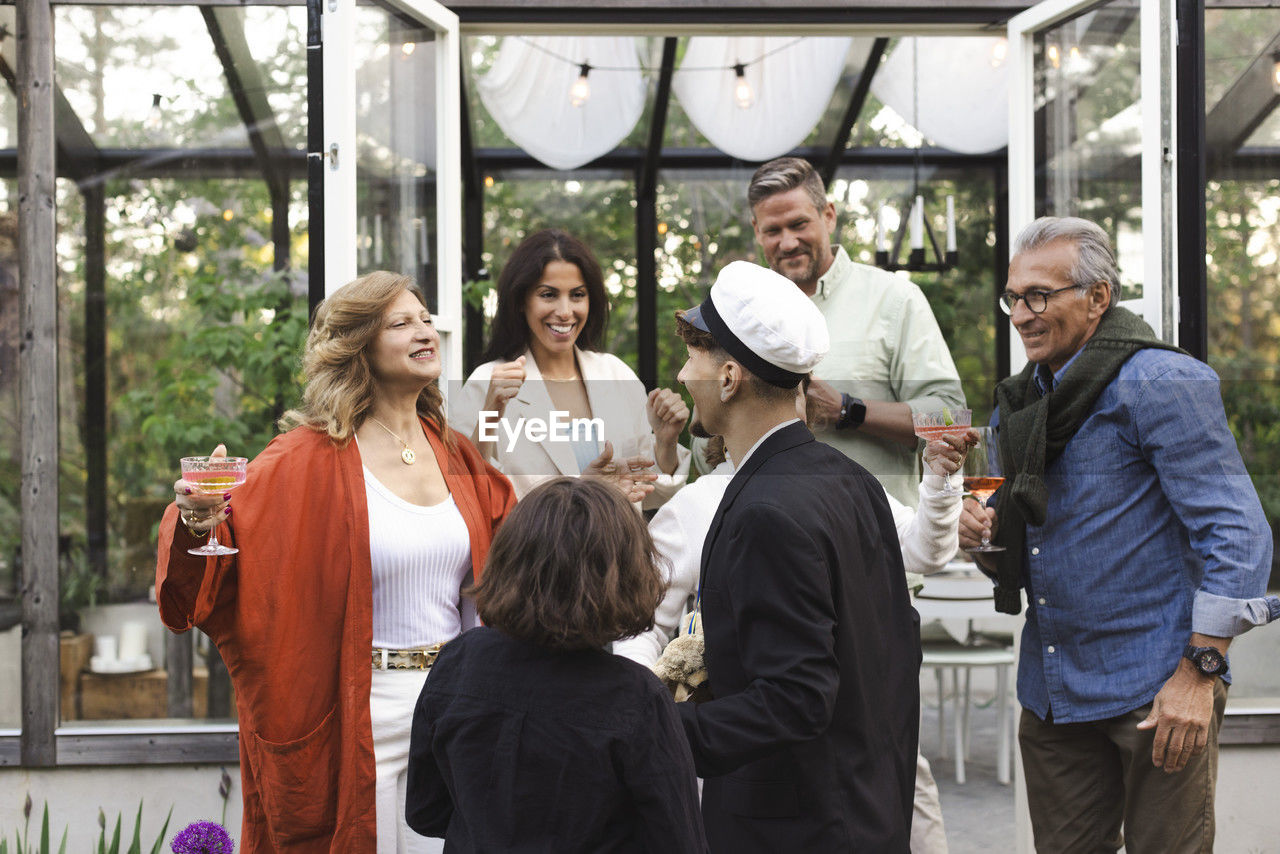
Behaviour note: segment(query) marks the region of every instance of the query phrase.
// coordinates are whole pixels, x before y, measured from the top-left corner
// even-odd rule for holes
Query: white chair
[[[1011,779],[1012,721],[1009,692],[1011,667],[1015,662],[1014,650],[1001,646],[978,646],[956,643],[924,644],[922,666],[934,668],[938,689],[938,737],[941,756],[947,756],[947,743],[945,734],[946,700],[944,673],[948,670],[952,672],[953,694],[953,725],[955,746],[956,782],[965,783],[965,761],[969,756],[969,718],[972,699],[970,690],[972,669],[976,667],[995,667],[997,683],[995,702],[997,710],[997,779],[1002,784],[1009,784]],[[964,669],[964,687],[961,693],[959,669]]]

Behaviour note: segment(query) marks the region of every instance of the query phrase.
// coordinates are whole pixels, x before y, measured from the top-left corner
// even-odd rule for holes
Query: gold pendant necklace
[[[405,465],[413,465],[416,460],[416,454],[402,438],[379,420],[371,415],[368,417],[385,430],[403,446],[403,449],[400,456]]]

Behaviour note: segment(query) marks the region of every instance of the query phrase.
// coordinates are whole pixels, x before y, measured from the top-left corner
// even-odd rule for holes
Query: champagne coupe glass
[[[954,435],[963,434],[971,425],[972,412],[968,409],[950,409],[945,407],[941,410],[929,412],[917,412],[912,415],[915,435],[927,441],[936,439],[941,440],[942,436],[950,434]],[[941,493],[955,495],[957,491],[951,484],[950,479],[945,479]]]
[[[222,494],[246,482],[248,458],[238,457],[220,457],[198,456],[181,458],[182,480],[195,491],[207,495]],[[205,556],[228,555],[238,553],[239,549],[226,546],[218,542],[215,531],[211,528],[208,542],[200,547],[188,549],[189,554]]]
[[[969,450],[964,462],[963,471],[964,489],[984,506],[989,498],[1003,484],[1004,478],[1000,473],[997,433],[993,427],[983,427],[977,429],[979,444]],[[996,552],[1005,551],[1004,547],[992,544],[985,534],[980,545],[965,550],[969,552]]]

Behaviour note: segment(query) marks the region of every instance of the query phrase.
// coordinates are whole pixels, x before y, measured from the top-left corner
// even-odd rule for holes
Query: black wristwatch
[[[841,393],[841,406],[839,416],[835,426],[839,429],[857,428],[865,421],[866,413],[866,405],[862,400],[845,393]]]
[[[1228,672],[1228,664],[1225,657],[1219,650],[1212,646],[1200,647],[1188,644],[1182,653],[1183,657],[1192,662],[1201,674],[1208,676],[1220,676]]]

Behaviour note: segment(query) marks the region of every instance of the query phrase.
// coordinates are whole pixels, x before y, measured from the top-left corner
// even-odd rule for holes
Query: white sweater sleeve
[[[897,529],[905,571],[928,575],[939,572],[955,554],[958,547],[958,522],[962,507],[962,496],[959,490],[950,495],[942,492],[943,478],[931,472],[925,475],[919,487],[919,507],[916,511],[887,495]]]

